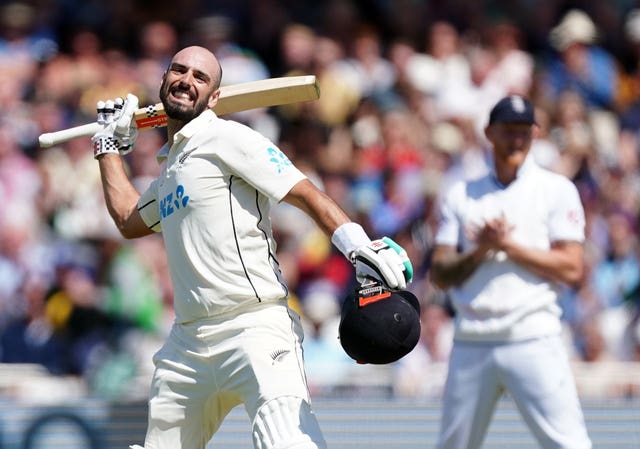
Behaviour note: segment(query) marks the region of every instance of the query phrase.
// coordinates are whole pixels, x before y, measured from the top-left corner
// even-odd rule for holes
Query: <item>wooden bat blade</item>
[[[246,110],[314,100],[319,98],[320,92],[316,77],[312,75],[274,78],[220,87],[221,92],[218,102],[213,109],[217,115],[225,115]],[[39,135],[39,145],[44,148],[79,137],[91,136],[101,128],[96,122],[55,132]],[[167,119],[163,104],[159,103],[138,109],[134,114],[134,120],[139,130],[166,126]]]
[[[227,86],[222,88],[218,103],[213,109],[219,116],[246,110],[314,100],[319,98],[320,90],[314,75],[303,76],[275,78],[246,83]]]

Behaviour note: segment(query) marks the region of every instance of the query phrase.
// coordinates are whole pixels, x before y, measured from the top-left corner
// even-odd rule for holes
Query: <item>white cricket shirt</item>
[[[542,168],[529,156],[518,172],[515,180],[507,186],[500,185],[493,171],[477,180],[455,183],[448,192],[442,206],[441,222],[436,237],[436,244],[456,246],[467,252],[475,245],[470,239],[470,230],[488,220],[503,214],[512,226],[515,241],[525,246],[549,250],[552,241],[584,241],[584,211],[575,185],[565,177]],[[561,333],[557,286],[510,261],[502,251],[485,261],[460,287],[450,289],[451,300],[457,312],[455,340],[479,341],[511,341]]]
[[[270,200],[280,201],[294,185],[305,178],[276,145],[262,135],[242,124],[218,118],[212,111],[208,110],[182,128],[175,136],[173,145],[166,144],[159,152],[158,159],[167,159],[162,173],[140,197],[138,208],[145,222],[150,228],[163,234],[174,291],[174,306],[177,323],[183,323],[228,312],[245,304],[281,300],[289,295],[275,258],[276,245],[272,235],[270,216]]]

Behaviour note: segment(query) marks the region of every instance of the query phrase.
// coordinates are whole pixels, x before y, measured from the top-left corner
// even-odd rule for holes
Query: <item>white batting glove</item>
[[[391,239],[387,237],[377,240],[371,241],[361,226],[352,222],[341,225],[332,235],[332,242],[354,265],[358,281],[363,283],[369,280],[374,280],[393,290],[404,289],[413,279],[413,268],[405,250]]]
[[[413,277],[413,268],[405,250],[394,241],[386,236],[381,239],[373,240],[369,244],[356,248],[351,255],[351,260],[355,267],[357,280],[362,283],[369,279],[380,282],[388,288],[393,290],[406,288],[407,284],[411,282]]]
[[[133,115],[138,108],[138,98],[132,94],[128,94],[126,100],[117,97],[115,100],[99,101],[96,106],[98,114],[97,121],[103,128],[94,134],[91,140],[93,144],[95,158],[103,154],[112,153],[117,153],[121,155],[127,154],[133,150],[134,145],[137,134],[137,128],[133,119]]]

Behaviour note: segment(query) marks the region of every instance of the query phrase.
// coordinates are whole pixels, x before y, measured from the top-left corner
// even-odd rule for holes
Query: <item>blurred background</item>
[[[407,249],[417,272],[411,289],[421,301],[423,332],[417,348],[399,362],[384,366],[357,365],[343,353],[336,336],[342,299],[354,288],[353,269],[307,217],[288,205],[277,205],[273,215],[279,262],[292,292],[291,304],[302,316],[306,331],[304,346],[308,379],[330,447],[431,447],[434,441],[452,331],[452,314],[447,297],[428,282],[429,257],[438,220],[436,204],[454,179],[479,176],[487,169],[487,144],[481,135],[490,106],[511,92],[532,98],[540,128],[531,150],[539,163],[574,180],[587,211],[586,273],[581,287],[563,292],[565,336],[595,447],[640,447],[640,250],[638,239],[640,211],[640,1],[480,0],[333,0],[323,1],[267,0],[108,0],[1,0],[0,9],[0,319],[0,448],[64,447],[116,448],[143,441],[152,354],[159,348],[172,322],[172,290],[160,235],[129,242],[120,238],[104,206],[98,168],[86,137],[44,150],[37,146],[37,135],[94,121],[96,100],[135,93],[143,105],[157,102],[160,78],[175,50],[194,43],[213,50],[224,68],[223,85],[287,75],[316,74],[323,94],[319,101],[240,113],[227,117],[246,123],[271,138],[309,176],[373,236],[390,236]],[[141,191],[160,170],[154,154],[165,141],[163,130],[140,132],[135,151],[126,157],[128,171]],[[535,447],[508,398],[499,410],[485,447]],[[214,439],[213,447],[249,447],[248,424],[239,409]]]

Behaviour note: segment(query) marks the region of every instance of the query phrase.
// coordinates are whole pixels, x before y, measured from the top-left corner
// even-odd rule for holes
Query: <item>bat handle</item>
[[[97,123],[90,123],[54,132],[41,134],[39,137],[39,143],[40,147],[45,148],[80,137],[91,136],[97,132],[102,127]]]

